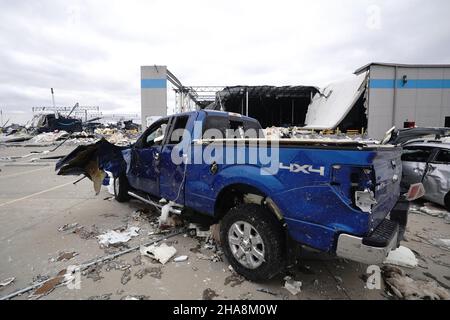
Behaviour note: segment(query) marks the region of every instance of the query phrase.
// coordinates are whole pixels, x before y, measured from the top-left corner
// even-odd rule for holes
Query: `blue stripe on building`
[[[141,79],[141,88],[144,89],[160,89],[167,88],[167,80],[165,79]]]
[[[399,80],[395,81],[392,79],[370,79],[369,87],[375,89],[394,89],[394,85],[396,84],[397,89],[450,89],[450,79],[426,79],[420,80],[412,79],[408,79],[406,83],[403,83],[403,80]]]

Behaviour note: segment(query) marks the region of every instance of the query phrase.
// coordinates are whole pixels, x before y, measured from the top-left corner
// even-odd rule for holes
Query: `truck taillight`
[[[345,196],[354,207],[360,209],[361,211],[370,213],[372,207],[376,202],[374,194],[375,184],[375,177],[373,168],[369,167],[359,167],[343,165],[334,165],[332,168],[331,184],[341,195]]]

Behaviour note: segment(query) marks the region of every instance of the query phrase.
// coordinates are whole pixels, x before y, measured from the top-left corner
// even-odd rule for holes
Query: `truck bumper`
[[[373,264],[381,264],[385,259],[391,250],[397,248],[399,236],[399,226],[397,222],[385,219],[380,225],[369,237],[363,238],[347,234],[340,234],[337,243],[336,254],[340,257],[359,262],[372,265]]]

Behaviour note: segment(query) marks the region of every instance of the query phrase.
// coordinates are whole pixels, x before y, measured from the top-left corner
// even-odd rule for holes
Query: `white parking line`
[[[32,194],[21,198],[12,200],[7,202],[1,203],[0,206],[1,207],[14,203],[31,198],[32,197],[42,194],[58,189],[68,185],[73,184],[72,180],[71,182],[70,182],[60,185]]]
[[[2,176],[0,174],[0,179],[3,178],[7,178],[14,177],[35,172],[43,170],[48,168],[49,167],[45,167],[43,168],[35,169],[23,172],[13,174]]]

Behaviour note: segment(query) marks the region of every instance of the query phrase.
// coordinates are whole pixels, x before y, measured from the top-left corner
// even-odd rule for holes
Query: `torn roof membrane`
[[[308,109],[305,122],[306,124],[305,129],[317,129],[321,130],[326,129],[333,129],[337,128],[354,106],[365,90],[367,82],[367,73],[363,73],[357,76],[353,76],[343,81],[333,83],[324,88],[320,93],[316,93]]]

